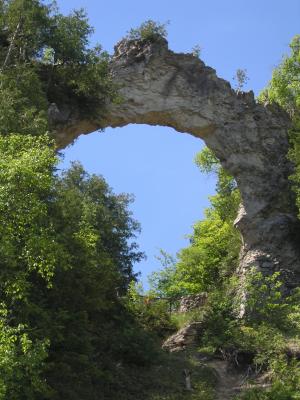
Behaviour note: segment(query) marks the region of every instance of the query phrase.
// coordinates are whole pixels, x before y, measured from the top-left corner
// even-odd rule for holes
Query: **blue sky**
[[[94,0],[58,0],[58,5],[64,14],[75,8],[85,8],[95,29],[92,41],[101,43],[104,49],[112,53],[113,47],[126,33],[130,28],[139,26],[145,20],[152,19],[163,23],[169,21],[168,30],[169,47],[176,52],[189,52],[198,43],[202,48],[201,57],[206,64],[216,69],[218,75],[232,82],[232,78],[238,68],[246,69],[249,79],[246,90],[252,89],[257,95],[271,78],[273,68],[278,65],[283,55],[288,53],[288,44],[293,36],[300,33],[300,0],[294,0],[180,0],[154,0],[148,1],[126,0],[112,0],[108,1]],[[141,125],[131,125],[122,128],[108,129],[103,133],[96,133],[80,137],[75,144],[64,151],[64,161],[61,166],[66,168],[72,160],[80,160],[88,172],[102,174],[115,192],[129,192],[135,195],[135,202],[132,206],[133,215],[142,224],[142,232],[138,239],[141,249],[147,253],[147,260],[136,266],[136,270],[142,272],[142,280],[145,284],[147,274],[160,266],[155,257],[161,248],[173,254],[189,243],[185,235],[191,234],[193,223],[203,217],[204,208],[208,206],[208,196],[213,194],[215,181],[213,176],[203,176],[193,163],[194,155],[204,146],[200,140],[165,127],[152,127]]]

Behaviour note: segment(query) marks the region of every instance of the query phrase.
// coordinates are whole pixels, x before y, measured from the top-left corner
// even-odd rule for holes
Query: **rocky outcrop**
[[[178,312],[181,313],[185,313],[202,307],[206,304],[207,300],[207,293],[198,293],[198,294],[181,297],[179,304]]]
[[[177,332],[171,336],[163,343],[162,348],[170,352],[175,352],[185,350],[191,346],[196,345],[197,341],[201,335],[203,331],[203,322],[191,322],[182,328]]]
[[[63,122],[60,120],[56,136],[58,146],[63,147],[72,142],[76,136],[107,127],[119,127],[132,123],[169,126],[180,132],[188,133],[203,140],[219,159],[223,167],[235,177],[242,196],[242,204],[235,222],[243,237],[239,272],[242,277],[252,264],[265,273],[269,273],[279,270],[283,273],[287,289],[300,283],[300,263],[298,239],[299,228],[288,178],[291,172],[291,166],[286,157],[288,146],[287,131],[290,125],[289,117],[278,107],[264,106],[255,102],[253,93],[236,93],[225,80],[218,78],[215,71],[191,54],[177,54],[168,49],[168,43],[162,39],[154,43],[124,40],[117,44],[111,67],[113,78],[119,89],[123,101],[119,104],[108,104],[105,119],[85,120],[70,116]],[[60,115],[56,109],[55,114],[61,118],[65,112]]]

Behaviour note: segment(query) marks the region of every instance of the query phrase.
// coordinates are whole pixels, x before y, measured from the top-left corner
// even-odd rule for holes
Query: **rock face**
[[[182,297],[180,300],[178,312],[183,313],[188,312],[195,309],[203,307],[206,303],[207,299],[207,293],[198,293],[200,294],[191,295]]]
[[[200,322],[192,322],[187,325],[171,336],[163,343],[162,348],[170,352],[175,352],[184,350],[196,344],[198,339],[201,334],[203,330],[203,324]]]
[[[266,273],[279,270],[283,273],[287,289],[300,283],[300,259],[297,238],[299,230],[293,198],[289,185],[288,177],[291,172],[291,166],[286,158],[288,147],[287,131],[290,124],[288,116],[279,108],[257,104],[252,93],[236,93],[225,80],[218,78],[215,71],[191,54],[177,54],[169,50],[167,42],[162,39],[154,43],[124,40],[117,44],[111,68],[114,79],[119,86],[123,102],[117,105],[108,105],[105,119],[100,123],[95,120],[79,120],[74,117],[60,123],[56,138],[59,146],[63,147],[72,142],[75,137],[106,127],[119,127],[132,123],[169,126],[180,132],[188,133],[203,140],[219,159],[223,167],[235,177],[242,196],[242,204],[235,222],[243,237],[243,247],[241,253],[239,272],[243,277],[248,268],[253,265]]]

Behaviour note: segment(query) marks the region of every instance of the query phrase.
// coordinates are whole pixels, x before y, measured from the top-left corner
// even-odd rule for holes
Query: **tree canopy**
[[[55,103],[59,110],[73,116],[82,113],[92,118],[97,113],[98,119],[107,102],[115,99],[116,93],[108,73],[109,55],[101,50],[101,46],[90,47],[89,39],[93,29],[89,24],[86,14],[83,10],[76,10],[67,16],[60,14],[54,1],[46,4],[38,0],[2,0],[0,6],[1,10],[0,21],[0,111],[1,133],[20,133],[43,134],[48,128],[48,110],[50,104]]]
[[[58,159],[55,153],[54,146],[47,136],[10,135],[0,137],[1,170],[0,179],[0,196],[1,234],[0,242],[1,260],[1,303],[3,307],[2,344],[1,351],[10,346],[12,354],[16,352],[21,358],[18,363],[32,362],[29,357],[35,357],[40,369],[32,363],[33,370],[22,372],[17,366],[11,378],[6,370],[3,391],[5,399],[21,399],[22,388],[28,385],[28,398],[34,398],[40,390],[49,394],[50,398],[83,398],[92,398],[103,383],[95,378],[106,369],[112,368],[114,361],[123,359],[129,336],[134,334],[134,320],[120,299],[126,294],[129,283],[136,278],[132,267],[143,255],[132,240],[139,228],[128,209],[131,198],[126,194],[114,195],[102,177],[87,174],[80,164],[75,164],[67,171],[61,174],[54,174]],[[41,385],[42,376],[46,377],[47,385]],[[47,367],[41,367],[47,357]]]
[[[296,201],[299,211],[300,209],[300,77],[300,35],[296,35],[292,40],[290,44],[290,55],[284,57],[282,61],[278,67],[274,69],[272,78],[265,90],[260,95],[259,100],[263,102],[276,103],[282,107],[288,112],[292,119],[293,125],[290,131],[290,141],[291,145],[289,154],[292,162],[294,163],[295,171],[291,178],[297,198]]]

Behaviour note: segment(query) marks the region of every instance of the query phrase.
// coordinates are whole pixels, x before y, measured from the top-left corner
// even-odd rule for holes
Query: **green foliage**
[[[120,362],[127,364],[147,364],[154,351],[148,337],[138,328],[133,315],[128,312],[118,296],[125,293],[129,282],[133,279],[132,264],[140,259],[142,254],[136,251],[136,246],[134,242],[130,244],[138,227],[137,223],[132,219],[127,207],[131,199],[126,195],[114,195],[103,178],[94,175],[89,176],[79,164],[74,164],[71,169],[57,178],[55,203],[52,208],[53,222],[58,240],[63,252],[56,267],[50,291],[43,285],[37,285],[31,295],[32,309],[28,310],[30,321],[43,336],[47,331],[51,345],[49,349],[49,360],[46,376],[56,397],[93,399],[97,392],[107,393],[109,382],[114,381],[114,366]]]
[[[195,164],[197,165],[201,172],[206,173],[208,173],[207,174],[211,172],[218,173],[220,166],[219,160],[216,157],[208,147],[204,147],[200,152],[196,154],[195,159]]]
[[[287,312],[289,305],[288,300],[291,299],[284,298],[281,290],[282,286],[282,282],[280,280],[280,273],[275,273],[269,276],[264,277],[262,273],[256,271],[254,267],[252,270],[248,272],[246,279],[245,287],[247,306],[246,320],[249,319],[252,323],[257,324],[264,322],[266,322],[282,330],[290,328],[285,326]]]
[[[182,295],[186,294],[185,289],[179,288],[177,278],[176,271],[177,273],[176,259],[165,251],[161,249],[160,254],[157,258],[160,262],[162,267],[160,270],[152,272],[148,279],[150,286],[152,292],[156,295],[160,297],[173,298],[174,300]]]
[[[11,68],[4,73],[0,73],[0,112],[1,134],[4,135],[11,133],[18,133],[38,135],[46,132],[48,127],[47,114],[47,102],[42,88],[42,84],[33,67],[16,66]]]
[[[33,342],[26,332],[26,327],[21,325],[14,327],[9,326],[8,321],[8,313],[3,304],[1,304],[0,313],[0,400],[13,400],[26,397],[26,399],[33,399],[36,393],[45,393],[47,390],[47,386],[41,375],[44,368],[44,362],[47,356],[48,339]]]
[[[93,31],[83,10],[73,11],[68,17],[59,13],[54,2],[47,5],[37,0],[9,0],[2,2],[2,13],[0,19],[0,107],[1,133],[19,133],[42,134],[46,132],[48,123],[47,110],[50,103],[56,103],[58,108],[79,114],[84,113],[86,117],[95,117],[100,118],[107,102],[116,99],[116,90],[113,86],[110,78],[108,69],[109,57],[107,53],[102,51],[101,46],[90,47],[89,38]],[[13,117],[18,114],[18,118]]]
[[[248,390],[242,395],[236,398],[240,400],[257,400],[255,399],[264,400],[298,400],[300,391],[300,364],[295,359],[289,362],[286,358],[281,356],[271,362],[271,371],[272,383],[267,389],[257,388]]]
[[[237,318],[240,304],[236,301],[239,290],[238,281],[233,281],[220,289],[210,294],[203,321],[206,329],[201,341],[201,347],[210,348],[221,353],[230,359],[236,360],[239,353],[243,352],[253,358],[253,369],[268,372],[270,387],[259,387],[248,391],[237,398],[246,400],[257,399],[297,399],[300,384],[299,361],[287,357],[290,347],[299,348],[300,327],[299,322],[299,293],[298,289],[290,297],[284,297],[280,291],[282,284],[277,273],[266,277],[254,270],[247,276],[246,288],[248,309],[244,318]]]
[[[53,170],[57,161],[54,151],[53,143],[45,136],[34,138],[30,136],[21,137],[16,135],[8,137],[0,136],[0,214],[2,223],[0,229],[1,273],[1,286],[2,299],[12,304],[18,300],[25,298],[30,286],[28,278],[34,271],[50,284],[59,254],[59,247],[55,238],[55,231],[50,221],[49,206],[54,183]]]
[[[134,29],[132,29],[128,32],[127,39],[132,40],[141,40],[145,41],[154,42],[160,39],[161,38],[166,38],[167,36],[167,31],[166,29],[167,23],[163,24],[161,24],[152,20],[148,20],[144,22],[138,28]]]
[[[297,337],[300,328],[299,321],[300,314],[299,301],[300,292],[296,289],[290,296],[284,296],[281,289],[282,285],[279,274],[275,273],[269,276],[265,276],[254,269],[249,272],[246,278],[244,285],[246,295],[247,311],[243,317],[237,320],[236,318],[240,310],[240,304],[246,300],[238,297],[240,292],[239,281],[235,278],[231,278],[222,289],[210,293],[206,313],[206,318],[211,318],[214,320],[219,313],[224,316],[220,318],[225,320],[224,314],[229,316],[229,321],[235,321],[236,326],[242,329],[249,329],[251,335],[251,328],[255,334],[262,337],[268,335],[275,337],[275,330],[282,338],[284,334],[293,337]],[[269,328],[271,333],[257,334],[260,329],[267,332]],[[245,340],[245,345],[248,346],[251,340]],[[214,321],[212,325],[212,329],[216,325]],[[239,346],[244,346],[242,340]],[[218,329],[219,333],[225,329]],[[234,333],[232,333],[233,340],[235,340]]]
[[[87,47],[89,43],[89,36],[93,33],[93,29],[89,24],[87,16],[84,10],[82,9],[73,11],[70,15],[66,16],[56,12],[53,17],[55,25],[49,44],[54,50],[54,55],[53,64],[81,63],[86,61],[85,56],[87,51]]]
[[[80,113],[101,116],[101,111],[108,99],[112,100],[115,98],[116,92],[110,79],[108,69],[109,57],[108,53],[102,51],[101,45],[97,45],[93,48],[89,48],[89,37],[93,32],[93,28],[89,25],[86,13],[81,9],[67,16],[56,13],[52,16],[52,34],[43,50],[43,56],[40,71],[42,77],[47,80],[45,88],[48,100],[62,106],[67,105]]]
[[[153,273],[150,279],[151,288],[160,295],[177,297],[188,294],[210,291],[219,286],[230,277],[236,268],[241,242],[239,235],[233,224],[240,202],[240,195],[234,180],[220,165],[216,158],[209,149],[206,148],[196,156],[196,163],[201,170],[207,173],[214,172],[218,175],[217,194],[210,197],[211,207],[205,211],[205,219],[196,223],[194,227],[194,231],[190,238],[191,245],[179,252],[177,262],[172,261],[160,271]]]
[[[141,285],[137,285],[133,282],[132,282],[128,291],[127,306],[136,318],[136,320],[140,323],[144,330],[156,335],[159,338],[164,338],[175,331],[175,326],[172,322],[170,313],[168,300],[158,298],[150,294],[145,294],[142,289]]]
[[[195,224],[194,227],[194,233],[192,238],[190,247],[182,250],[179,254],[179,260],[177,264],[177,268],[178,284],[186,289],[187,293],[198,293],[202,291],[207,291],[221,283],[223,278],[227,277],[234,271],[236,264],[236,259],[240,246],[240,241],[233,228],[231,223],[222,220],[219,214],[214,210],[208,210],[206,213],[206,219]]]
[[[1,66],[2,71],[16,63],[23,63],[39,56],[42,48],[50,34],[50,24],[49,15],[51,11],[51,6],[47,6],[38,0],[3,0],[2,5],[1,25],[2,30],[1,35],[3,39],[0,54],[2,55]]]
[[[259,97],[261,101],[275,102],[279,104],[288,112],[292,115],[298,114],[300,106],[300,84],[299,80],[300,66],[300,35],[296,35],[292,40],[290,44],[291,52],[289,56],[285,56],[279,66],[274,69],[271,80],[265,90],[263,90]]]
[[[204,310],[203,320],[205,324],[205,331],[200,344],[203,347],[213,349],[214,352],[219,351],[223,352],[223,349],[232,348],[234,340],[239,324],[237,318],[237,310],[238,304],[232,299],[236,299],[237,289],[237,282],[233,277],[231,280],[226,282],[222,287],[214,290],[209,293],[208,300]]]
[[[1,289],[0,301],[5,305],[7,318],[1,320],[1,351],[10,351],[8,359],[0,365],[6,378],[0,385],[13,396],[3,398],[16,400],[23,399],[24,387],[28,394],[26,398],[33,399],[42,391],[45,398],[94,399],[96,394],[109,392],[110,382],[114,382],[114,371],[117,363],[146,365],[153,361],[156,350],[156,343],[119,296],[126,293],[129,282],[135,278],[132,268],[133,262],[138,261],[142,256],[133,240],[139,227],[128,210],[129,195],[114,195],[102,177],[87,174],[79,164],[74,164],[71,169],[57,177],[54,173],[57,160],[53,144],[47,136],[10,135],[0,137],[1,172],[0,177],[0,197],[1,233],[0,237],[1,265],[0,275]],[[40,382],[48,382],[43,387]]]
[[[293,125],[290,131],[290,143],[291,145],[289,155],[290,158],[295,165],[295,172],[291,177],[296,195],[296,203],[300,211],[300,81],[299,77],[300,71],[300,35],[296,35],[292,40],[290,44],[290,55],[284,57],[281,63],[273,72],[272,78],[266,89],[262,91],[259,97],[259,101],[266,103],[277,103],[288,112],[292,119]]]
[[[133,200],[131,196],[126,194],[115,195],[101,176],[87,174],[79,163],[73,163],[71,168],[62,174],[61,178],[57,178],[57,203],[59,207],[58,212],[58,231],[62,233],[62,238],[67,246],[74,261],[80,264],[81,257],[89,259],[84,262],[94,265],[98,265],[100,254],[109,263],[121,273],[124,280],[118,290],[119,294],[123,293],[134,276],[132,269],[132,263],[138,261],[143,257],[142,253],[137,251],[137,246],[133,240],[139,229],[139,224],[133,219],[128,207]],[[68,229],[64,233],[64,226]]]

